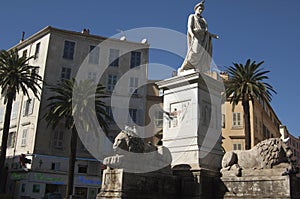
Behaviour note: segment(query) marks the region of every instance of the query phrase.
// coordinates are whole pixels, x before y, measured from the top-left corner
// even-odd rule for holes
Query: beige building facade
[[[300,168],[300,137],[296,137],[291,134],[288,130],[286,126],[282,125],[280,127],[280,131],[282,140],[287,140],[287,143],[289,147],[290,147],[293,152],[293,160],[294,160],[296,165]],[[297,175],[300,176],[300,174]]]
[[[147,86],[147,97],[146,108],[146,112],[145,121],[146,126],[145,130],[146,134],[146,138],[145,140],[146,142],[150,142],[154,145],[162,145],[163,127],[163,119],[164,115],[163,108],[163,97],[160,95],[158,87],[155,83],[157,81],[151,80],[149,80]]]
[[[20,55],[35,56],[28,63],[39,67],[38,73],[43,79],[40,101],[30,94],[30,99],[19,93],[13,106],[7,152],[7,160],[6,165],[9,172],[6,190],[17,198],[29,196],[35,198],[40,198],[50,192],[59,192],[65,194],[67,178],[70,132],[64,128],[63,123],[54,129],[48,128],[43,118],[47,108],[47,98],[52,95],[46,88],[46,84],[54,84],[59,81],[75,77],[80,73],[81,77],[85,77],[93,81],[102,83],[106,88],[106,95],[112,96],[104,100],[108,107],[106,111],[112,115],[116,122],[109,122],[110,129],[109,136],[111,140],[126,125],[143,125],[145,121],[146,89],[139,86],[147,81],[148,44],[116,39],[111,39],[90,34],[89,30],[85,29],[81,32],[62,30],[48,26],[13,47],[18,49]],[[84,143],[78,141],[77,154],[74,181],[74,193],[90,199],[95,198],[101,185],[101,162],[90,154]],[[32,164],[27,164],[27,169],[20,168],[19,158],[20,154],[26,154],[27,158],[32,160]],[[0,139],[4,119],[5,105],[1,102],[0,109]],[[111,143],[105,143],[99,139],[99,145],[106,147],[109,155]],[[82,66],[88,69],[82,70]],[[112,103],[112,97],[116,100]],[[145,134],[141,130],[139,134]],[[128,103],[123,104],[124,100]]]
[[[276,114],[269,103],[258,98],[259,99],[254,99],[254,102],[250,101],[250,115],[251,137],[251,148],[261,141],[269,138],[276,137],[280,137],[279,127],[281,123]],[[238,150],[245,150],[245,141],[244,120],[243,107],[241,102],[237,105],[236,105],[234,110],[232,110],[232,104],[227,100],[222,106],[222,127],[223,147],[225,151]]]

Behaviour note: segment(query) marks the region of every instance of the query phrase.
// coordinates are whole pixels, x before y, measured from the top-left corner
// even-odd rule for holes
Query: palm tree
[[[73,194],[74,174],[76,155],[78,134],[77,127],[84,128],[85,132],[93,130],[94,124],[90,122],[95,120],[95,118],[91,118],[94,114],[98,118],[96,118],[102,128],[107,132],[107,125],[105,119],[107,116],[104,102],[102,102],[102,98],[106,97],[104,94],[104,88],[101,84],[95,85],[89,80],[82,80],[78,82],[74,79],[70,80],[66,80],[48,88],[54,94],[46,100],[51,101],[48,105],[49,110],[44,116],[49,125],[51,125],[53,129],[59,125],[59,123],[64,122],[65,128],[71,130],[70,151],[69,158],[68,181],[66,195],[67,198]]]
[[[262,68],[258,68],[264,63],[263,61],[257,64],[254,60],[252,63],[249,58],[245,65],[241,64],[233,63],[233,66],[228,67],[227,70],[229,78],[225,83],[226,89],[226,95],[230,100],[233,105],[233,110],[237,104],[241,101],[243,106],[244,116],[245,132],[246,142],[245,148],[250,150],[251,146],[251,137],[250,116],[249,103],[250,99],[254,104],[254,99],[260,97],[260,98],[269,102],[271,101],[272,93],[270,92],[276,93],[272,86],[270,84],[263,82],[269,77],[265,75],[271,71],[266,71]]]
[[[16,98],[16,95],[20,92],[29,97],[29,91],[31,91],[35,97],[39,98],[39,91],[41,87],[40,83],[42,80],[41,76],[37,74],[38,67],[29,65],[28,61],[34,57],[27,57],[25,56],[19,57],[17,48],[9,51],[1,50],[0,53],[0,80],[1,94],[4,98],[4,104],[6,104],[6,108],[3,129],[2,141],[1,145],[0,166],[0,179],[3,179],[4,173],[4,166],[6,155],[7,143],[9,131],[11,114],[13,102]],[[3,189],[4,185],[0,183],[0,192],[4,191]],[[4,180],[0,180],[3,183]]]

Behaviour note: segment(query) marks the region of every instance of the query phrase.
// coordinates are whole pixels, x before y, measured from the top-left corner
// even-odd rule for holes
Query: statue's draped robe
[[[203,17],[199,17],[194,14],[193,14],[189,16],[189,26],[192,26],[187,28],[191,28],[194,33],[194,37],[192,37],[188,30],[187,36],[188,44],[188,49],[186,57],[181,67],[181,70],[196,69],[202,72],[205,72],[210,70],[210,66],[212,58],[212,38],[209,32],[207,31],[208,29],[207,23]],[[197,30],[199,31],[194,31]]]

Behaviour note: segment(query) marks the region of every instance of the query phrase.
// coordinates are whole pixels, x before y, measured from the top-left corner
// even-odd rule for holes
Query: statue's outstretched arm
[[[219,36],[215,34],[210,33],[210,35],[212,38],[219,39]]]

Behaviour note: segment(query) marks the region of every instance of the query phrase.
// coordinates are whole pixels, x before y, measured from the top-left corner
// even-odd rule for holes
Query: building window
[[[138,89],[137,91],[138,86],[139,78],[135,77],[131,77],[130,79],[129,86],[129,93],[132,94],[137,94],[137,93]]]
[[[34,59],[37,59],[39,57],[40,47],[40,42],[36,44],[35,52],[34,57]]]
[[[24,193],[26,189],[26,184],[22,183],[21,188],[21,192]]]
[[[62,81],[65,80],[69,80],[71,77],[71,69],[70,68],[62,67],[61,75],[61,79]]]
[[[242,150],[242,145],[240,144],[233,144],[233,150]]]
[[[27,50],[24,50],[22,56],[23,57],[27,57]]]
[[[270,113],[270,119],[274,124],[273,116],[271,112]]]
[[[53,141],[53,145],[55,148],[62,149],[63,147],[63,132],[61,131],[55,131],[54,134]]]
[[[33,113],[34,105],[35,98],[31,98],[33,99],[28,99],[24,102],[23,111],[23,116],[27,116],[32,114]]]
[[[52,162],[51,165],[51,170],[57,171],[60,170],[60,162]]]
[[[128,123],[133,123],[131,122],[137,123],[137,109],[129,109],[129,114]]]
[[[13,148],[14,147],[15,139],[15,134],[17,133],[13,132],[9,132],[7,143],[7,147],[9,148]]]
[[[269,112],[267,103],[264,101],[263,104],[264,109],[269,116]]]
[[[233,116],[232,120],[233,124],[233,127],[241,127],[241,113],[233,113],[233,115],[231,116]]]
[[[89,57],[89,63],[92,64],[99,64],[99,62],[100,48],[97,46],[90,46]]]
[[[155,114],[155,121],[154,119],[155,123],[156,128],[162,128],[163,126],[163,112],[161,111],[156,111]]]
[[[63,58],[73,60],[74,51],[75,47],[75,42],[69,41],[65,41],[64,43],[64,47]]]
[[[107,90],[107,91],[112,92],[114,89],[117,82],[117,76],[115,75],[108,75],[107,88],[106,86]]]
[[[31,79],[35,81],[36,82],[37,82],[36,75],[39,73],[39,69],[37,68],[35,68],[31,70]]]
[[[118,67],[119,65],[119,50],[117,49],[110,49],[109,60],[109,66]]]
[[[88,72],[88,79],[92,81],[92,82],[96,82],[97,77],[97,73],[95,72]]]
[[[17,118],[19,106],[19,102],[14,102],[11,115],[11,119],[13,120]]]
[[[264,125],[263,126],[263,133],[264,139],[272,137],[271,136],[271,134],[267,127]]]
[[[78,165],[78,173],[87,173],[87,168],[89,167],[86,165]]]
[[[27,135],[28,133],[28,129],[24,129],[22,133],[21,145],[22,147],[26,146]]]
[[[4,108],[2,106],[0,109],[0,123],[4,122],[3,121],[4,112]]]
[[[131,61],[130,68],[134,68],[140,66],[141,62],[141,52],[138,52],[134,51],[132,52],[131,53]]]
[[[40,193],[40,184],[33,184],[32,193]]]

